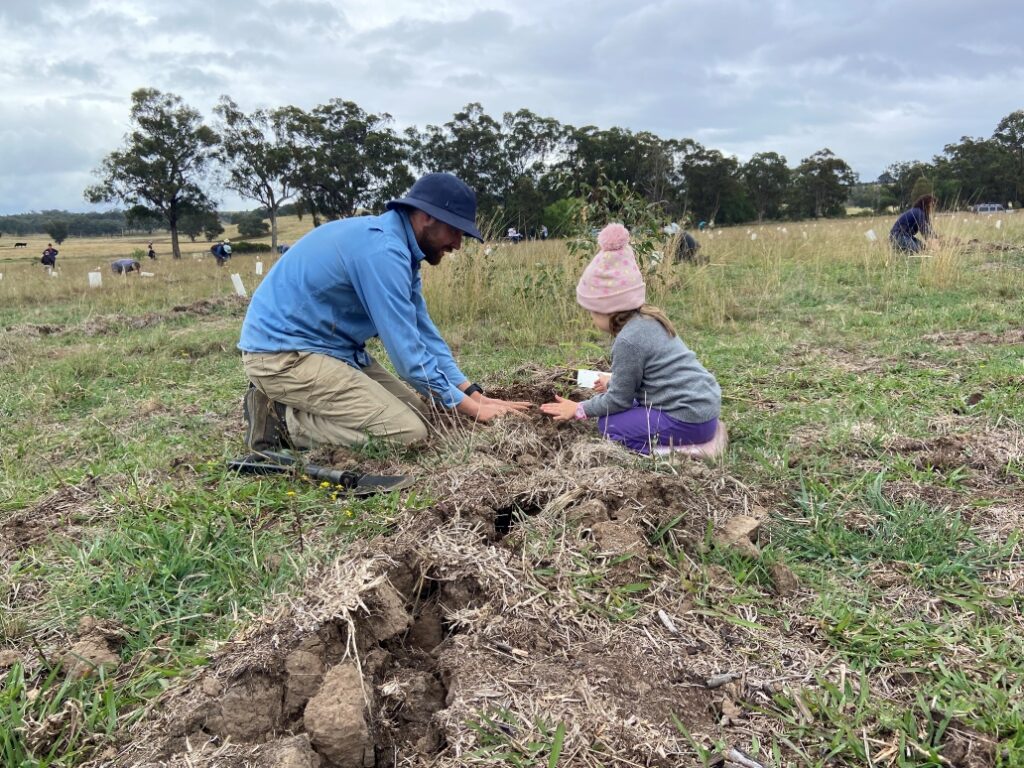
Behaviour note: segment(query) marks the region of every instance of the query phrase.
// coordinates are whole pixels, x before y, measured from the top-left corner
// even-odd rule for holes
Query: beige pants
[[[421,414],[425,414],[427,407],[417,393],[375,362],[365,369],[359,370],[335,358],[314,352],[252,353],[243,351],[243,364],[247,377],[272,400],[286,406],[286,421],[290,439],[298,449],[326,445],[354,447],[365,444],[370,436],[387,438],[406,445],[427,438],[427,426]]]

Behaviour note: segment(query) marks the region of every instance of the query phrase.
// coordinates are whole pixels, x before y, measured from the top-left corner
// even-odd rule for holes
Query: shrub
[[[244,237],[261,237],[269,234],[270,230],[269,225],[259,214],[253,213],[247,213],[236,216],[234,222],[237,226],[240,235]]]
[[[272,252],[271,245],[264,243],[257,243],[246,241],[241,241],[231,244],[232,250],[232,254],[247,253],[268,253]]]

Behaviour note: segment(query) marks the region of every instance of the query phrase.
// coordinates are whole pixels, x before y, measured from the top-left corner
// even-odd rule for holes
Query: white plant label
[[[96,288],[102,286],[102,273],[98,271],[90,271],[88,274],[88,283],[90,288]]]
[[[599,377],[604,374],[599,371],[584,369],[578,369],[576,381],[578,386],[583,388],[592,389],[595,387]]]
[[[255,273],[258,277],[263,274],[263,262],[258,260],[255,264]]]
[[[235,291],[238,296],[245,298],[247,297],[247,292],[239,274],[234,272],[231,276],[231,280]]]
[[[877,236],[873,229],[870,229],[865,232],[865,236],[868,241],[873,242],[877,241]]]

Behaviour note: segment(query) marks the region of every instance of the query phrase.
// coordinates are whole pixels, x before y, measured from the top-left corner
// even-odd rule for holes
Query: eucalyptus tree
[[[186,235],[193,244],[198,236],[203,235],[207,241],[211,241],[225,231],[216,211],[211,207],[194,208],[190,207],[180,215],[178,226],[180,233]]]
[[[793,174],[791,187],[790,212],[794,216],[819,217],[842,216],[845,212],[845,205],[850,189],[858,180],[857,175],[844,160],[838,157],[829,148],[824,148],[803,159]]]
[[[721,223],[733,223],[753,218],[753,212],[741,179],[739,161],[734,157],[713,149],[708,149],[697,142],[688,140],[681,145],[680,168],[685,187],[685,201],[694,218]]]
[[[764,152],[755,154],[741,167],[741,175],[748,197],[754,208],[758,220],[779,218],[790,180],[790,170],[787,165],[785,157],[775,152]]]
[[[454,114],[451,120],[442,125],[428,125],[422,132],[413,127],[405,132],[410,145],[412,160],[419,170],[426,172],[452,172],[475,190],[477,195],[478,205],[484,218],[494,214],[503,203],[514,183],[513,168],[505,149],[502,125],[486,113],[480,103],[470,103]]]
[[[935,175],[936,168],[932,164],[916,161],[902,161],[891,164],[884,169],[878,180],[883,187],[887,190],[897,207],[906,209],[916,199],[913,195],[914,189],[921,179],[928,179]]]
[[[504,113],[502,121],[502,152],[508,165],[508,188],[499,191],[503,201],[507,223],[530,227],[535,227],[542,223],[545,207],[557,198],[548,185],[542,184],[554,161],[564,153],[565,143],[565,128],[554,118],[542,117],[525,108]]]
[[[1013,189],[1013,201],[1018,204],[1024,200],[1024,110],[1017,110],[1003,118],[998,125],[993,135],[993,140],[1007,152],[1012,171]]]
[[[85,198],[92,203],[118,201],[135,208],[142,207],[165,222],[170,232],[174,259],[181,256],[178,238],[179,219],[187,210],[211,207],[211,202],[202,185],[218,143],[218,135],[204,123],[198,111],[184,104],[179,96],[144,87],[133,92],[130,114],[130,132],[125,136],[123,148],[110,152],[96,172],[101,181],[85,190]]]
[[[408,152],[405,142],[390,126],[392,119],[388,113],[375,114],[366,112],[353,102],[335,99],[308,112],[295,107],[282,108],[280,118],[284,135],[295,148],[297,160],[290,177],[292,183],[299,191],[301,208],[312,214],[315,224],[322,218],[335,219],[350,215],[360,208],[375,210],[408,189],[413,180],[407,164]]]
[[[229,96],[222,96],[214,110],[219,119],[218,129],[222,140],[216,156],[227,172],[226,186],[246,198],[257,201],[264,207],[270,223],[271,245],[276,252],[278,244],[278,217],[281,206],[298,194],[296,170],[300,161],[298,151],[286,126],[287,110],[279,109],[270,110],[258,109],[246,115]]]
[[[1007,202],[1014,193],[1015,187],[1011,153],[997,141],[963,136],[959,142],[945,145],[942,156],[936,156],[934,161],[938,179],[937,191],[943,203]]]

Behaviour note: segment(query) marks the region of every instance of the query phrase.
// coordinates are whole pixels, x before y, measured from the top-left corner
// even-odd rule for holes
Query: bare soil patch
[[[0,563],[9,563],[23,554],[26,548],[41,544],[54,535],[77,538],[96,523],[100,515],[94,504],[100,492],[97,478],[91,478],[78,485],[63,485],[40,501],[30,507],[14,513],[0,523]]]
[[[187,305],[178,305],[165,312],[149,312],[136,315],[116,314],[96,316],[71,325],[25,323],[6,327],[4,331],[18,338],[36,338],[56,335],[81,334],[90,337],[130,330],[137,330],[160,325],[174,319],[185,317],[204,317],[216,314],[237,317],[244,315],[248,300],[235,296],[225,296],[215,299],[202,299]]]
[[[1017,345],[1024,344],[1024,327],[1015,329],[1009,329],[1001,333],[967,330],[936,333],[923,336],[924,340],[959,348],[985,344],[1000,345]]]
[[[945,474],[963,468],[972,470],[975,483],[979,485],[995,485],[1016,484],[1018,478],[1009,470],[1024,463],[1024,432],[1015,426],[995,427],[984,424],[980,420],[963,417],[951,417],[933,425],[936,435],[925,438],[894,437],[885,444],[885,451],[909,458],[919,470],[931,469]]]

